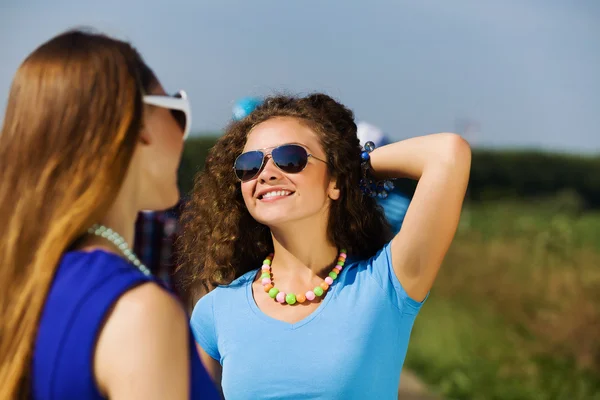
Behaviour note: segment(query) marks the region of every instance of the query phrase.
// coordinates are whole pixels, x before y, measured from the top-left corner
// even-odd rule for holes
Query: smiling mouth
[[[285,190],[281,190],[279,191],[272,191],[259,196],[258,199],[261,200],[274,200],[282,198],[288,197],[295,193],[295,192]]]

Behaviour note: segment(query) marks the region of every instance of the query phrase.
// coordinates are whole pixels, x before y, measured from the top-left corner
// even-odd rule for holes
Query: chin
[[[162,211],[167,210],[176,206],[179,202],[180,198],[180,194],[179,189],[177,189],[166,192],[157,193],[157,194],[151,198],[155,201],[149,202],[148,206],[144,210]]]
[[[174,193],[167,203],[167,205],[165,208],[165,209],[169,209],[176,206],[179,202],[181,198],[179,190],[177,189],[176,193]]]
[[[284,212],[284,210],[278,211],[274,210],[270,212],[264,212],[256,213],[252,215],[255,220],[261,224],[269,227],[270,228],[277,227],[281,227],[286,225],[299,219],[298,217],[289,212]]]

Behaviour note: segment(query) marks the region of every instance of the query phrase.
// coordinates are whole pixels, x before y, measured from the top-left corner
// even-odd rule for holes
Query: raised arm
[[[408,177],[419,181],[414,196],[406,214],[401,230],[393,239],[391,247],[393,268],[399,280],[409,296],[417,301],[422,301],[431,288],[454,236],[457,228],[468,183],[471,160],[471,152],[468,144],[460,135],[449,133],[441,133],[412,138],[375,149],[371,154],[371,163],[374,175],[379,178],[393,178]]]

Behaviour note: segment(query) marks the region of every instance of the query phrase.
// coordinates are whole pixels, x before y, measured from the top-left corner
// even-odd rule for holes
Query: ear
[[[340,197],[341,192],[337,185],[337,183],[335,180],[331,180],[328,187],[328,197],[334,201],[339,199]]]
[[[152,143],[152,141],[151,134],[147,128],[145,122],[140,132],[138,139],[139,142],[144,145],[148,145]]]

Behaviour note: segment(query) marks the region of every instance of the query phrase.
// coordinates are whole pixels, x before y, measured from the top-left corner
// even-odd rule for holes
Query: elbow
[[[470,169],[471,159],[471,147],[467,140],[462,137],[461,135],[453,133],[443,133],[443,142],[440,160],[446,164],[450,164],[454,166],[463,166]]]

